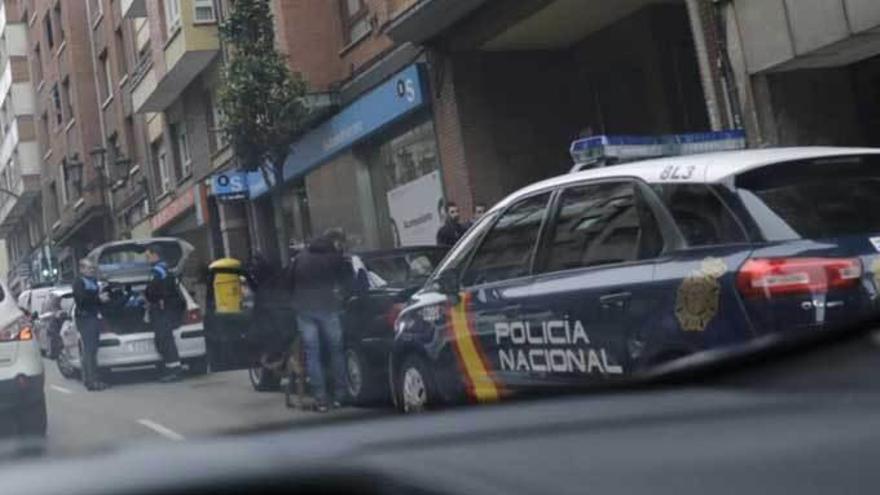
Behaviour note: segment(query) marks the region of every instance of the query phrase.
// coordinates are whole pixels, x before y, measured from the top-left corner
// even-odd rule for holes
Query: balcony
[[[219,53],[220,47],[218,30],[215,24],[194,24],[186,14],[191,15],[191,9],[183,9],[184,14],[181,25],[166,43],[164,50],[164,70],[159,78],[154,66],[140,81],[136,82],[132,92],[134,111],[138,113],[161,112],[178,99],[187,86],[205,70]],[[149,72],[153,73],[152,79]]]
[[[147,11],[146,0],[121,0],[120,5],[120,9],[123,17],[129,19],[147,17]]]

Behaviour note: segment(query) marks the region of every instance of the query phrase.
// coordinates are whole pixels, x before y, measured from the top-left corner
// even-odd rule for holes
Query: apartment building
[[[91,46],[91,23],[86,2],[73,2],[54,0],[21,0],[18,5],[27,23],[29,57],[35,94],[36,125],[41,159],[42,197],[44,224],[47,229],[45,244],[60,250],[56,253],[61,277],[70,279],[75,271],[76,260],[97,245],[113,237],[113,227],[109,210],[109,187],[103,157],[97,151],[103,147],[101,131],[98,96],[95,90],[94,61]]]
[[[11,271],[10,281],[14,291],[21,288],[34,270],[39,274],[41,270],[32,266],[32,254],[39,246],[44,233],[40,197],[40,155],[35,132],[35,104],[33,88],[28,66],[27,25],[18,1],[7,0],[0,3],[0,191],[0,237],[6,239],[4,256]]]
[[[145,23],[124,18],[121,2],[113,0],[89,0],[87,4],[92,52],[95,68],[94,90],[98,96],[101,143],[93,155],[104,163],[110,204],[113,215],[113,232],[117,239],[151,234],[147,220],[150,213],[150,185],[147,179],[149,166],[144,117],[134,112],[131,89],[137,74],[139,57],[144,47],[139,45],[139,33],[143,44]]]
[[[153,197],[149,227],[153,235],[175,236],[186,240],[196,247],[190,267],[204,266],[222,252],[216,208],[208,208],[207,180],[215,168],[223,165],[230,155],[214,123],[218,115],[214,103],[221,67],[220,44],[218,28],[221,12],[214,0],[119,1],[123,18],[128,19],[133,31],[134,48],[137,54],[129,81],[132,111],[144,119],[146,155],[149,159],[141,166]]]

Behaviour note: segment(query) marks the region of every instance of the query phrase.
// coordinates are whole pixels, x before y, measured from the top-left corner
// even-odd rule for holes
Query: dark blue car
[[[817,332],[877,315],[880,277],[880,150],[837,148],[790,148],[717,153],[659,159],[576,172],[532,185],[502,200],[459,242],[397,320],[389,371],[396,405],[407,412],[460,401],[492,401],[519,391],[593,382],[629,374],[699,351],[714,349],[781,332]]]

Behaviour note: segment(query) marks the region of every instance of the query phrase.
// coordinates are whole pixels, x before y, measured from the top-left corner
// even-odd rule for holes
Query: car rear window
[[[880,232],[880,157],[872,155],[836,157],[776,164],[748,172],[738,177],[735,184],[740,197],[767,240],[807,239],[826,238],[874,233]]]

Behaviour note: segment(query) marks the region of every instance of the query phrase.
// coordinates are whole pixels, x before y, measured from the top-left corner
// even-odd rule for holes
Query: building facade
[[[27,23],[17,1],[7,0],[0,4],[0,97],[0,119],[2,123],[0,142],[0,194],[0,235],[6,239],[3,255],[12,271],[11,284],[14,290],[20,290],[33,272],[41,275],[42,269],[33,265],[33,253],[38,250],[44,234],[40,193],[40,155],[36,137],[35,119],[36,111],[33,86],[28,65]]]
[[[211,0],[166,0],[156,1],[134,0],[120,3],[122,18],[129,20],[135,53],[133,73],[127,84],[130,88],[132,111],[143,119],[145,134],[145,160],[142,168],[152,200],[149,205],[150,217],[143,229],[132,223],[131,227],[139,236],[141,229],[154,236],[172,236],[184,239],[195,247],[186,276],[199,288],[198,270],[225,252],[220,233],[220,214],[214,204],[209,205],[208,182],[214,170],[225,165],[231,155],[215,125],[218,115],[215,103],[222,61],[218,28],[222,13],[222,3]]]
[[[383,32],[390,22],[412,2],[381,0],[354,0],[322,2],[293,0],[273,1],[278,49],[293,71],[300,74],[309,86],[306,102],[315,117],[307,132],[295,139],[285,167],[285,217],[294,241],[306,240],[333,226],[345,229],[354,248],[365,249],[408,244],[432,243],[441,218],[437,208],[444,198],[429,94],[426,60],[420,48],[395,42]],[[271,203],[264,180],[259,173],[250,175],[248,200],[225,201],[222,194],[216,196],[221,204],[238,202],[246,207],[252,249],[275,255]]]
[[[27,24],[31,77],[34,85],[37,135],[40,150],[43,216],[46,229],[45,246],[65,246],[58,254],[58,267],[62,278],[69,278],[74,274],[76,260],[97,245],[113,237],[113,228],[110,215],[109,186],[104,162],[95,151],[102,148],[102,142],[98,96],[95,90],[95,67],[91,46],[91,23],[87,2],[64,2],[48,0],[22,0],[19,5]]]
[[[124,17],[121,2],[106,0],[90,0],[87,4],[90,30],[91,54],[95,67],[93,87],[99,104],[100,146],[94,152],[95,158],[103,161],[109,192],[113,239],[127,238],[138,235],[138,227],[148,221],[151,205],[150,185],[147,179],[149,172],[149,160],[146,143],[146,130],[145,119],[134,111],[131,90],[138,66],[138,38],[137,23]]]

